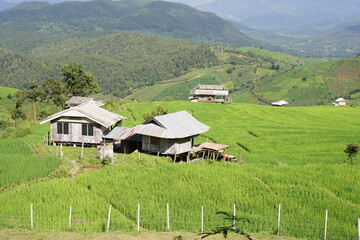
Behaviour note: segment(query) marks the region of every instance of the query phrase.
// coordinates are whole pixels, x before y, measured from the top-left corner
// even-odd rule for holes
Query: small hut
[[[348,101],[346,99],[342,98],[337,98],[339,99],[336,99],[335,103],[332,104],[335,106],[347,106],[348,105]]]
[[[104,138],[121,140],[121,145],[124,141],[125,148],[129,149],[137,146],[138,150],[151,153],[158,153],[164,155],[176,155],[188,152],[190,152],[194,144],[194,137],[196,137],[200,134],[208,131],[210,128],[197,120],[190,114],[186,111],[179,112],[158,116],[157,116],[146,121],[144,123],[133,128],[116,128],[111,131],[104,134]],[[139,145],[139,144],[141,142],[141,149]]]
[[[225,86],[221,85],[200,85],[200,84],[190,91],[190,95],[188,99],[192,102],[212,102],[225,103],[229,103],[229,99],[228,97],[229,93],[226,89],[225,91]]]
[[[272,102],[271,105],[274,106],[286,106],[290,104],[288,102],[284,100],[279,100],[281,101]]]

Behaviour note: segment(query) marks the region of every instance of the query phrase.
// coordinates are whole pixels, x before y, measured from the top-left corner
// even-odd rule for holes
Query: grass
[[[242,225],[246,231],[256,235],[265,232],[271,235],[276,231],[278,203],[282,206],[281,234],[308,239],[323,238],[323,226],[325,210],[329,211],[328,239],[354,239],[357,235],[357,228],[356,224],[359,207],[360,178],[357,174],[360,166],[356,159],[353,166],[348,164],[344,150],[349,142],[359,143],[360,127],[357,122],[360,116],[359,108],[323,106],[313,107],[283,108],[245,104],[236,104],[226,105],[206,103],[177,102],[109,103],[106,108],[128,117],[124,122],[124,126],[133,126],[142,122],[142,114],[150,111],[160,105],[172,112],[188,109],[198,120],[211,127],[210,131],[196,138],[196,143],[205,141],[206,137],[220,143],[230,145],[229,154],[241,153],[242,164],[197,161],[191,164],[173,164],[171,160],[162,157],[156,163],[156,156],[142,154],[139,160],[137,154],[126,155],[116,154],[114,163],[95,171],[80,170],[73,178],[60,174],[17,186],[8,187],[0,192],[1,220],[0,224],[4,227],[29,228],[28,214],[30,202],[34,204],[35,222],[35,229],[56,230],[67,230],[69,205],[74,208],[73,217],[74,231],[101,232],[106,224],[108,207],[112,204],[111,231],[134,231],[137,215],[137,204],[141,202],[141,233],[148,230],[161,231],[166,230],[166,204],[170,203],[170,217],[171,231],[188,232],[199,232],[201,205],[205,210],[205,229],[210,230],[224,223],[213,214],[217,211],[225,211],[232,212],[233,203],[236,203],[237,216],[250,218],[253,223]],[[91,160],[96,149],[87,148],[84,160],[79,158],[81,148],[64,147],[65,162],[75,159],[79,167],[90,166],[102,167],[97,160]],[[46,133],[48,127],[37,125],[31,128],[33,133],[39,135]],[[49,149],[42,145],[34,145],[42,155]],[[55,219],[51,223],[46,219]]]

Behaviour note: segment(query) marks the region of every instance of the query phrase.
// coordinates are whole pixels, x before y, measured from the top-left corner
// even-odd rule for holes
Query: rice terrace
[[[173,0],[169,2],[153,0],[112,0],[27,2],[0,0],[0,239],[175,239],[321,240],[360,240],[360,21],[356,9],[360,9],[360,3],[354,0],[345,0],[340,3],[315,0],[310,5],[307,1]]]

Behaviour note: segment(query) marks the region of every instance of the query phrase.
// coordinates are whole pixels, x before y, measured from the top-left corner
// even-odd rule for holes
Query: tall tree
[[[43,100],[45,96],[44,92],[45,91],[39,88],[39,84],[35,81],[32,81],[29,86],[29,90],[24,90],[22,91],[27,91],[27,98],[33,105],[34,117],[34,121],[36,121],[37,120],[36,115],[36,103]]]
[[[52,99],[56,105],[61,106],[62,109],[64,109],[65,105],[65,100],[67,93],[67,91],[60,80],[55,78],[50,78],[46,80],[43,83],[44,92],[47,99]]]
[[[89,72],[84,70],[83,65],[78,63],[71,61],[62,68],[62,74],[64,77],[63,82],[64,80],[65,86],[70,92],[72,96],[81,96],[85,97],[92,93],[96,93],[100,92],[100,88],[95,77]]]

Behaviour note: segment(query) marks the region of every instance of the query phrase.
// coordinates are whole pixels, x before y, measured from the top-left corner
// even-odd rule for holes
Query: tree
[[[168,110],[167,110],[160,106],[156,107],[151,113],[147,113],[143,115],[143,117],[145,121],[150,119],[156,116],[158,116],[163,115],[168,113]]]
[[[63,82],[64,80],[65,86],[70,92],[72,96],[80,96],[85,97],[92,93],[96,93],[100,92],[100,88],[95,77],[89,72],[84,70],[82,64],[70,61],[68,65],[67,63],[62,69],[62,74],[64,77]]]
[[[359,150],[359,145],[350,143],[348,145],[347,143],[347,148],[343,151],[347,154],[348,158],[349,159],[351,164],[353,164],[353,157],[355,157]]]
[[[62,109],[64,109],[65,105],[66,91],[67,93],[66,88],[65,88],[60,80],[55,78],[50,78],[46,80],[43,83],[44,92],[47,99],[52,99],[56,105],[61,106]]]

